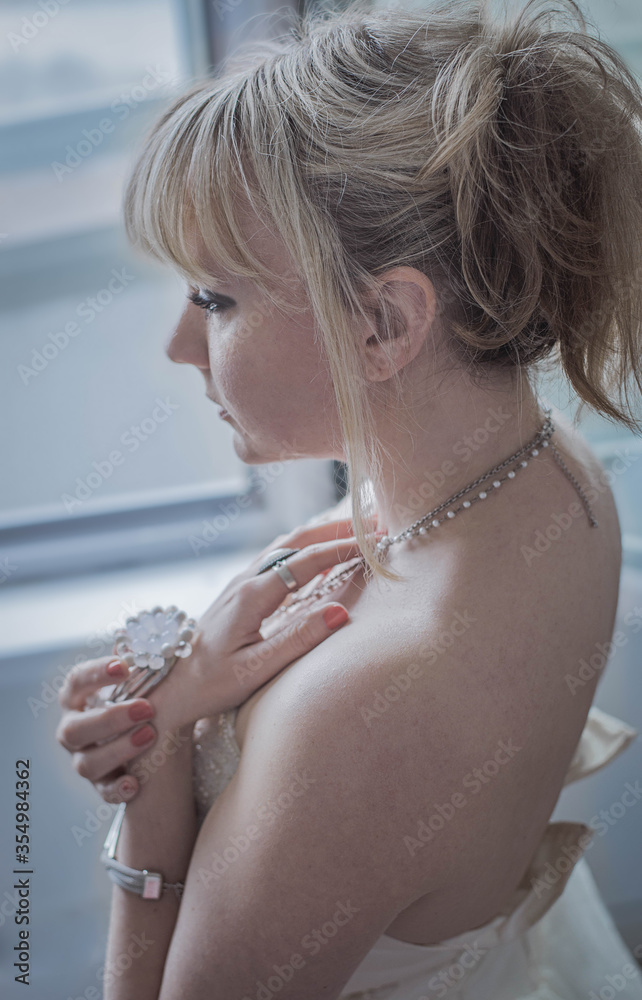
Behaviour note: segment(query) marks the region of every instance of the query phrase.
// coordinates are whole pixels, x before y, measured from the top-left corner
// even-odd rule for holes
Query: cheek
[[[329,372],[318,345],[314,344],[311,329],[298,324],[268,323],[252,326],[238,322],[224,325],[210,331],[210,362],[214,385],[234,416],[249,430],[259,430],[281,436],[291,434],[295,426],[299,431],[318,426],[328,418],[334,399]]]
[[[210,325],[208,333],[208,345],[210,368],[217,396],[232,409],[241,401],[244,393],[244,385],[249,373],[249,367],[245,356],[248,351],[247,336],[243,336],[243,331],[235,329],[236,324],[217,325],[215,323]]]

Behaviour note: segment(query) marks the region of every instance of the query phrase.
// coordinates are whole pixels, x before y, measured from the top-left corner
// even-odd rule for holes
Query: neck
[[[381,479],[374,491],[378,522],[390,535],[396,534],[504,460],[530,441],[540,429],[544,420],[543,409],[524,377],[504,382],[500,389],[476,386],[460,372],[441,382],[438,389],[424,406],[410,408],[404,421],[389,419],[389,415],[380,414],[380,437],[386,448]]]

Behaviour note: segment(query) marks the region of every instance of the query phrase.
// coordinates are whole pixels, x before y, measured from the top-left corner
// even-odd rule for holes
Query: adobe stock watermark
[[[477,620],[466,611],[462,613],[456,612],[448,628],[425,643],[419,652],[420,661],[414,661],[403,671],[390,675],[390,684],[382,691],[376,690],[371,707],[361,706],[360,713],[365,725],[370,728],[373,720],[381,717],[393,703],[409,690],[413,681],[423,675],[425,665],[433,664],[439,656],[452,646],[457,638],[464,634]]]
[[[74,146],[68,144],[65,148],[66,155],[63,162],[54,159],[50,165],[59,183],[85,161],[103,142],[106,136],[114,132],[118,122],[127,119],[133,110],[148,98],[150,93],[160,86],[167,84],[173,79],[169,72],[157,66],[145,66],[146,74],[139,84],[126,93],[122,93],[109,105],[114,117],[104,117],[91,129],[82,129],[80,138]]]
[[[129,617],[137,616],[144,610],[136,602],[122,601],[120,605],[121,609],[117,617],[100,628],[91,633],[86,640],[84,646],[91,652],[83,659],[95,659],[108,655],[112,655],[115,641],[114,631],[124,628]]]
[[[153,749],[145,752],[128,764],[128,773],[136,778],[140,787],[148,781],[150,776],[158,771],[170,757],[174,755],[185,743],[189,742],[190,737],[177,731],[167,731],[163,735],[163,742],[159,745],[157,741]],[[102,830],[107,823],[112,821],[114,813],[118,807],[119,803],[109,803],[103,800],[94,810],[86,809],[83,825],[74,824],[70,829],[71,834],[79,847],[83,847],[86,840],[92,838],[96,832]]]
[[[306,610],[303,616],[292,621],[288,621],[286,625],[277,629],[273,635],[268,634],[256,648],[251,648],[244,655],[243,663],[233,663],[232,670],[240,687],[244,689],[248,681],[252,689],[256,688],[256,673],[261,671],[265,662],[270,660],[284,645],[289,646],[292,642],[293,637],[300,633],[300,637],[295,640],[295,647],[301,651],[295,655],[302,655],[310,650],[305,632],[314,615],[314,611]],[[266,632],[271,627],[267,625]]]
[[[74,662],[58,670],[52,678],[41,683],[40,698],[29,696],[27,702],[33,718],[37,718],[39,714],[53,703],[59,704],[59,696],[69,674],[76,667],[90,659],[94,659],[104,655],[111,655],[113,648],[113,632],[117,629],[123,627],[127,618],[139,614],[141,610],[136,604],[124,601],[120,604],[121,610],[117,618],[106,627],[105,631],[96,632],[91,634],[85,644],[92,650],[92,654],[81,653],[75,656]],[[111,630],[111,635],[106,634]]]
[[[292,981],[296,971],[303,969],[306,964],[305,952],[311,957],[316,956],[359,911],[348,899],[345,903],[335,901],[336,910],[331,918],[302,937],[299,946],[302,951],[292,953],[289,960],[280,965],[275,963],[272,967],[273,973],[265,981],[256,980],[254,991],[251,995],[245,992],[241,1000],[273,1000],[288,982]]]
[[[5,889],[0,900],[0,929],[4,926],[7,917],[14,917],[14,923],[20,923],[25,922],[25,914],[28,914],[30,904],[28,895],[25,892],[26,889],[28,894],[28,887],[23,884],[25,880],[16,878],[12,886],[13,892]],[[16,916],[22,918],[17,921]]]
[[[2,557],[0,560],[0,585],[6,582],[18,568],[18,564],[12,563],[8,557]]]
[[[236,9],[244,0],[212,0],[211,6],[216,13],[218,18],[222,21],[229,12]]]
[[[252,504],[254,496],[261,495],[283,472],[293,459],[282,461],[274,462],[252,469],[253,485],[251,492],[238,494],[231,500],[219,505],[219,514],[207,519],[203,519],[200,533],[190,535],[187,540],[193,554],[198,556],[208,549],[238,518],[243,510]]]
[[[486,445],[491,436],[497,433],[513,415],[500,407],[487,410],[488,414],[482,425],[455,443],[452,448],[452,452],[458,462],[446,458],[436,470],[424,470],[424,481],[416,488],[408,490],[406,504],[394,503],[393,508],[396,516],[405,521],[413,521],[426,510],[426,501],[431,499],[442,490],[447,480],[457,473],[460,464],[468,462],[473,455]]]
[[[131,934],[127,947],[106,964],[99,967],[96,972],[96,978],[100,984],[99,988],[90,984],[81,994],[74,997],[68,996],[67,1000],[103,1000],[105,987],[113,986],[117,979],[130,969],[135,959],[142,957],[150,947],[154,946],[156,942],[148,938],[144,930],[140,934],[136,933]]]
[[[62,493],[61,499],[67,513],[72,514],[92,497],[105,481],[112,476],[116,468],[122,466],[127,457],[127,453],[134,454],[176,410],[180,408],[178,404],[172,403],[168,396],[163,399],[157,397],[155,401],[157,404],[149,416],[144,418],[138,425],[131,425],[120,437],[119,442],[126,448],[126,454],[117,449],[113,450],[103,459],[92,463],[92,469],[84,478],[76,477],[74,493]]]
[[[36,8],[30,16],[23,16],[20,30],[16,32],[8,32],[6,36],[14,52],[18,52],[34,38],[38,35],[41,30],[47,26],[52,18],[56,17],[62,7],[66,6],[71,0],[38,0]]]
[[[155,945],[155,941],[146,937],[144,929],[140,935],[136,933],[131,933],[129,944],[117,957],[109,961],[98,969],[96,975],[104,986],[110,986],[129,969],[135,960],[141,957],[147,950]]]
[[[600,988],[598,993],[592,989],[588,995],[588,1000],[614,1000],[621,991],[626,989],[628,982],[633,982],[639,979],[641,974],[639,967],[634,967],[629,961],[621,967],[620,971],[605,975],[604,980],[605,985]],[[638,962],[642,962],[642,944],[638,944],[633,948],[632,953]]]
[[[207,889],[214,882],[218,882],[234,863],[251,848],[253,842],[260,839],[265,826],[270,826],[293,807],[296,803],[317,780],[305,769],[302,773],[297,771],[292,774],[287,789],[285,788],[273,799],[267,800],[254,809],[258,822],[246,825],[245,830],[236,835],[229,835],[227,844],[222,851],[213,853],[208,867],[200,866],[196,875]]]
[[[128,765],[128,773],[134,776],[141,787],[149,780],[150,776],[156,773],[166,762],[173,755],[186,744],[191,742],[191,735],[181,734],[178,728],[174,730],[167,730],[162,734],[163,742],[156,741],[152,749],[146,750]]]
[[[605,643],[596,643],[596,652],[591,655],[588,661],[582,657],[579,662],[579,668],[576,675],[566,674],[564,679],[571,693],[575,694],[578,688],[582,688],[599,673],[601,673],[610,658],[616,649],[627,645],[629,638],[625,633],[618,629],[613,634],[611,640]],[[624,615],[624,624],[631,627],[634,634],[638,633],[642,627],[642,607],[636,607]]]
[[[636,780],[632,782],[625,782],[622,795],[606,809],[602,809],[587,822],[588,832],[580,835],[576,844],[563,845],[557,858],[553,861],[547,861],[539,875],[530,879],[531,887],[538,898],[557,884],[562,876],[569,873],[582,856],[596,843],[595,834],[602,837],[626,815],[630,809],[635,808],[642,798],[642,781]]]
[[[25,386],[45,370],[68,346],[71,342],[83,332],[83,327],[74,319],[67,322],[62,329],[53,331],[48,334],[48,341],[39,348],[32,348],[29,364],[18,364],[17,372]],[[103,288],[99,289],[94,295],[86,297],[76,308],[76,316],[84,322],[85,326],[90,325],[95,319],[135,278],[126,267],[114,268],[110,272],[111,276]]]
[[[104,801],[99,803],[95,810],[85,809],[85,815],[86,819],[82,827],[77,825],[70,826],[70,831],[78,846],[84,846],[85,840],[92,837],[96,832],[102,829],[105,823],[112,821],[114,814],[118,807],[118,803],[108,803]]]
[[[434,976],[430,978],[427,984],[427,992],[416,999],[418,1000],[430,1000],[434,997],[445,997],[450,989],[460,986],[476,967],[489,950],[487,947],[482,947],[476,939],[474,942],[465,944],[458,959]]]
[[[586,517],[585,507],[578,499],[570,503],[566,511],[551,514],[549,523],[545,529],[537,529],[534,534],[532,546],[522,545],[520,551],[527,565],[530,566],[534,560],[539,558],[550,549],[552,544],[560,539],[565,531],[569,529],[577,517]],[[602,470],[599,474],[597,488],[586,487],[582,484],[584,493],[590,506],[603,493],[612,486],[616,479],[630,468],[632,464],[639,459],[640,455],[630,454],[628,448],[618,449],[615,453],[616,458],[611,465],[611,469]]]
[[[407,835],[403,837],[403,842],[411,857],[427,844],[434,839],[436,833],[444,829],[445,825],[455,816],[457,810],[464,808],[468,801],[463,792],[455,791],[447,802],[434,805],[434,811],[426,820],[420,819],[417,825],[416,836]],[[476,795],[499,773],[500,767],[505,766],[523,747],[514,746],[511,738],[507,742],[499,740],[495,753],[479,767],[474,768],[463,777],[462,784],[472,795]]]

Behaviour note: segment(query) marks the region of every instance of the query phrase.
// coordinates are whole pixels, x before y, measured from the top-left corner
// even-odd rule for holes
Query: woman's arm
[[[141,786],[138,795],[126,807],[115,855],[120,862],[135,868],[161,872],[165,882],[184,881],[197,834],[197,825],[191,778],[192,754],[192,725],[170,729],[157,715],[153,720],[158,736],[150,750],[136,758],[131,767]],[[164,892],[159,900],[147,900],[114,884],[104,976],[104,1000],[158,1000],[165,962],[181,902],[172,891]]]
[[[265,640],[259,627],[283,600],[283,583],[274,575],[257,571],[270,550],[281,545],[298,549],[290,564],[301,588],[322,571],[360,553],[347,519],[314,527],[301,528],[280,537],[253,562],[247,571],[234,578],[200,619],[193,654],[177,663],[148,699],[135,699],[135,703],[153,707],[153,724],[159,737],[143,756],[131,744],[132,706],[124,703],[88,705],[88,699],[115,681],[114,662],[108,657],[77,665],[68,675],[58,700],[65,711],[55,736],[72,755],[75,769],[93,783],[110,803],[127,798],[122,788],[123,766],[131,772],[130,785],[142,787],[135,800],[129,797],[115,859],[134,868],[162,871],[165,881],[185,881],[197,833],[191,769],[191,733],[195,719],[216,714],[240,704],[287,665],[327,639],[342,622],[325,622],[325,612],[336,603],[318,605],[292,627],[285,625],[276,635]],[[118,1000],[131,995],[157,998],[164,963],[180,907],[168,897],[151,903],[115,886],[107,958],[107,1000]],[[145,932],[153,943],[144,948],[135,937]]]
[[[445,800],[452,792],[452,773],[465,773],[456,728],[446,741],[440,718],[444,701],[435,700],[431,711],[418,683],[405,708],[407,726],[392,711],[372,726],[365,726],[362,711],[389,682],[391,663],[401,671],[410,666],[398,650],[383,649],[378,641],[361,643],[359,663],[353,651],[323,644],[293,666],[265,693],[252,713],[243,740],[241,761],[232,779],[211,806],[198,833],[186,879],[185,893],[166,960],[159,1000],[256,1000],[272,991],[281,1000],[335,1000],[361,961],[400,911],[443,881],[443,851],[409,853],[403,835],[413,832],[432,795]],[[427,762],[441,755],[455,763],[432,774]]]

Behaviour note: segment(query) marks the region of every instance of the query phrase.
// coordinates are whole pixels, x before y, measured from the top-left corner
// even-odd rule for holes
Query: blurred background
[[[336,502],[343,495],[344,471],[340,463],[304,461],[247,467],[236,458],[228,427],[218,420],[195,369],[170,364],[162,348],[185,300],[185,287],[172,273],[131,254],[119,215],[123,180],[144,130],[174,94],[208,73],[235,46],[280,30],[288,5],[254,0],[4,0],[0,6],[0,309],[2,438],[0,446],[0,678],[3,744],[0,840],[0,981],[3,997],[21,996],[13,977],[17,897],[13,885],[15,760],[29,758],[31,775],[33,995],[39,998],[102,997],[100,980],[111,885],[97,859],[114,812],[76,775],[54,737],[59,715],[57,692],[71,663],[110,653],[109,635],[127,616],[154,604],[176,603],[197,616],[269,540]],[[586,414],[579,425],[612,476],[624,537],[625,557],[617,625],[627,638],[612,657],[595,704],[642,730],[642,628],[642,534],[642,448],[640,438]],[[614,918],[631,947],[642,944],[642,803],[597,838],[587,857]],[[564,791],[552,819],[596,820],[642,772],[641,739],[607,769]],[[582,9],[639,76],[642,69],[642,9],[637,0],[583,0]],[[541,396],[573,416],[577,402],[555,378],[542,379]],[[125,456],[119,465],[109,461],[115,449]]]

